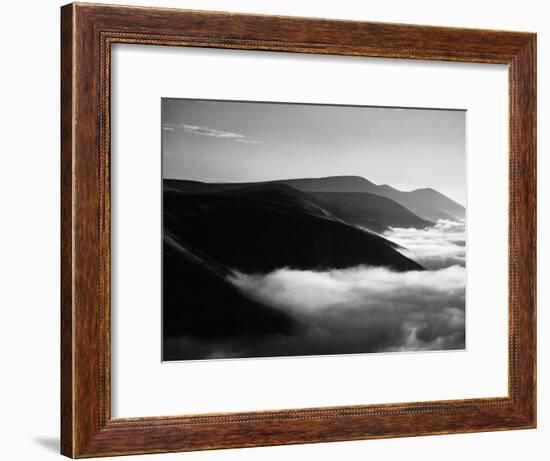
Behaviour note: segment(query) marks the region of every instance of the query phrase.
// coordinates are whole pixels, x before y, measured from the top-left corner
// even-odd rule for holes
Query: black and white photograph
[[[466,111],[452,108],[416,108],[162,98],[162,361],[412,352],[466,349]]]

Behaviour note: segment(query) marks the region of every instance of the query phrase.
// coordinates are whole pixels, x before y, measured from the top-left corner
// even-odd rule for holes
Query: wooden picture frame
[[[61,11],[61,237],[61,453],[72,458],[287,444],[532,428],[536,427],[536,157],[536,34],[528,33],[314,19],[85,4],[64,5]],[[184,46],[413,59],[508,64],[509,71],[509,392],[507,397],[239,413],[117,419],[111,418],[110,401],[110,187],[110,83],[111,45],[115,43]]]

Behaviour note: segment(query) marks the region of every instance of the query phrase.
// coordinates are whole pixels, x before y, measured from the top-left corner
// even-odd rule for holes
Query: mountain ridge
[[[341,219],[334,219],[332,214],[308,199],[307,195],[282,189],[278,185],[273,189],[264,185],[258,190],[253,188],[226,190],[208,193],[190,193],[190,184],[183,184],[187,192],[181,195],[170,182],[164,192],[164,229],[177,237],[191,250],[203,252],[226,267],[249,273],[266,273],[282,267],[289,267],[305,270],[318,270],[332,268],[343,268],[363,265],[386,266],[398,271],[423,270],[422,266],[404,256],[396,250],[396,244],[374,233],[366,232]]]
[[[399,190],[387,184],[378,185],[361,176],[353,175],[340,175],[338,176],[328,176],[316,178],[297,178],[277,180],[239,183],[207,183],[198,181],[167,179],[163,181],[184,181],[191,185],[190,190],[197,192],[217,191],[268,184],[285,184],[305,192],[324,192],[353,193],[364,192],[385,197],[406,208],[418,217],[428,221],[437,221],[441,219],[450,220],[462,220],[465,216],[465,207],[433,188],[419,188],[408,192]]]
[[[385,197],[370,193],[332,192],[305,192],[287,183],[272,182],[268,183],[232,183],[200,183],[181,180],[165,180],[164,185],[166,191],[180,192],[186,194],[207,194],[220,193],[232,195],[246,193],[265,193],[269,191],[286,193],[287,198],[291,197],[302,202],[302,206],[306,204],[312,209],[316,210],[323,216],[329,215],[333,218],[364,228],[376,233],[382,233],[392,227],[407,227],[424,228],[435,224],[430,221],[422,219],[398,203]]]

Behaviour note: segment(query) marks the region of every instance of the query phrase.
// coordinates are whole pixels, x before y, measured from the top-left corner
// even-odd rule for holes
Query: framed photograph
[[[162,307],[163,361],[264,357],[310,356],[465,349],[466,215],[465,204],[465,110],[453,110],[184,99],[162,99],[163,214]],[[409,189],[419,183],[434,184],[455,197],[456,201],[432,188],[418,188],[406,193],[387,184],[376,185],[365,177],[385,177],[390,183]]]
[[[527,33],[71,3],[61,9],[62,169],[61,452],[72,458],[532,428],[536,427],[536,35]]]

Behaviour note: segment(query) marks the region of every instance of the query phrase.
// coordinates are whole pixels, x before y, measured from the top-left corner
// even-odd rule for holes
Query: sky
[[[162,98],[162,154],[164,178],[194,180],[208,182],[248,182],[295,178],[347,175],[361,176],[377,184],[387,184],[404,191],[430,187],[465,205],[465,111],[455,110],[399,108],[253,102],[199,100]]]

